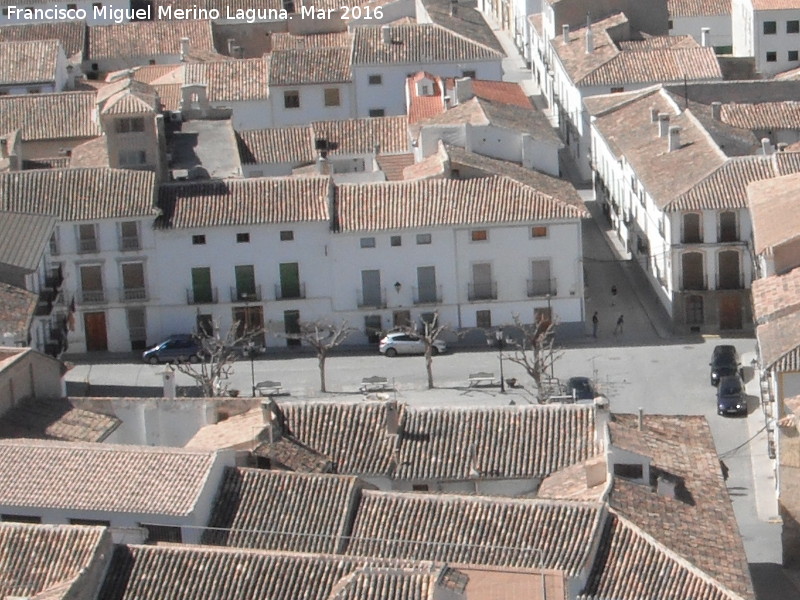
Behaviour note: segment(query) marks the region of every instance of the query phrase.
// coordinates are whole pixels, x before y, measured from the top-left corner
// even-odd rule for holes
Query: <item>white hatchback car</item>
[[[416,335],[400,332],[388,333],[384,338],[380,340],[379,351],[389,357],[396,356],[400,354],[425,354],[425,344],[423,340]],[[432,349],[432,354],[435,355],[446,351],[446,343],[440,340],[435,340]]]

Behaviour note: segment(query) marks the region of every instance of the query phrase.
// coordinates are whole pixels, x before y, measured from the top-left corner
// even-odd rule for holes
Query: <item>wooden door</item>
[[[104,351],[108,350],[107,339],[106,320],[104,312],[88,312],[84,314],[84,326],[86,334],[86,347],[87,351]]]
[[[741,297],[735,293],[728,295],[724,295],[719,297],[719,326],[721,330],[737,330],[742,328],[742,308]]]

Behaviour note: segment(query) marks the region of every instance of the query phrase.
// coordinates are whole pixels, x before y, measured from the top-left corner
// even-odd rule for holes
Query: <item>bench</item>
[[[283,391],[282,384],[276,381],[263,381],[256,384],[255,388],[260,396],[265,396],[282,395]]]
[[[478,372],[476,373],[471,373],[469,376],[469,387],[477,387],[483,385],[491,386],[496,384],[496,380],[494,374],[489,372]]]
[[[360,388],[360,391],[364,393],[382,391],[390,390],[393,389],[386,377],[379,376],[363,377]]]

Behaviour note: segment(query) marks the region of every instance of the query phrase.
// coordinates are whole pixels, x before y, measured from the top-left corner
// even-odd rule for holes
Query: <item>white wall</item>
[[[272,116],[272,122],[269,127],[283,127],[293,125],[303,125],[320,120],[341,120],[355,117],[355,103],[352,95],[353,83],[332,83],[326,84],[283,86],[270,86],[269,92]],[[325,107],[324,102],[324,91],[327,87],[339,89],[340,99],[340,106]],[[299,108],[285,108],[284,99],[284,92],[290,90],[299,91],[300,103]],[[248,127],[254,130],[261,127]]]
[[[707,27],[710,29],[708,42],[708,46],[716,47],[732,46],[733,42],[732,23],[732,19],[731,15],[714,15],[710,16],[671,17],[674,26],[670,30],[670,35],[676,36],[681,35],[691,35],[698,43],[702,43],[701,34],[702,28]]]
[[[800,33],[787,34],[787,20],[800,20],[800,10],[767,10],[755,11],[753,17],[754,54],[756,61],[756,71],[763,74],[769,75],[790,69],[800,67],[800,60],[789,61],[788,56],[789,51],[800,51]],[[776,24],[776,34],[764,34],[764,23],[773,20]],[[767,52],[775,52],[777,61],[767,62]]]
[[[732,0],[732,9],[731,22],[732,32],[733,54],[739,57],[755,57],[754,18],[751,0]]]

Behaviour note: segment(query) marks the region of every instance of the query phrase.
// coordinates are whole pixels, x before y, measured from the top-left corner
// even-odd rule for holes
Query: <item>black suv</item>
[[[711,361],[709,364],[711,368],[710,375],[710,381],[713,386],[717,386],[723,376],[740,375],[740,363],[738,354],[736,348],[731,345],[717,345],[713,351]]]

